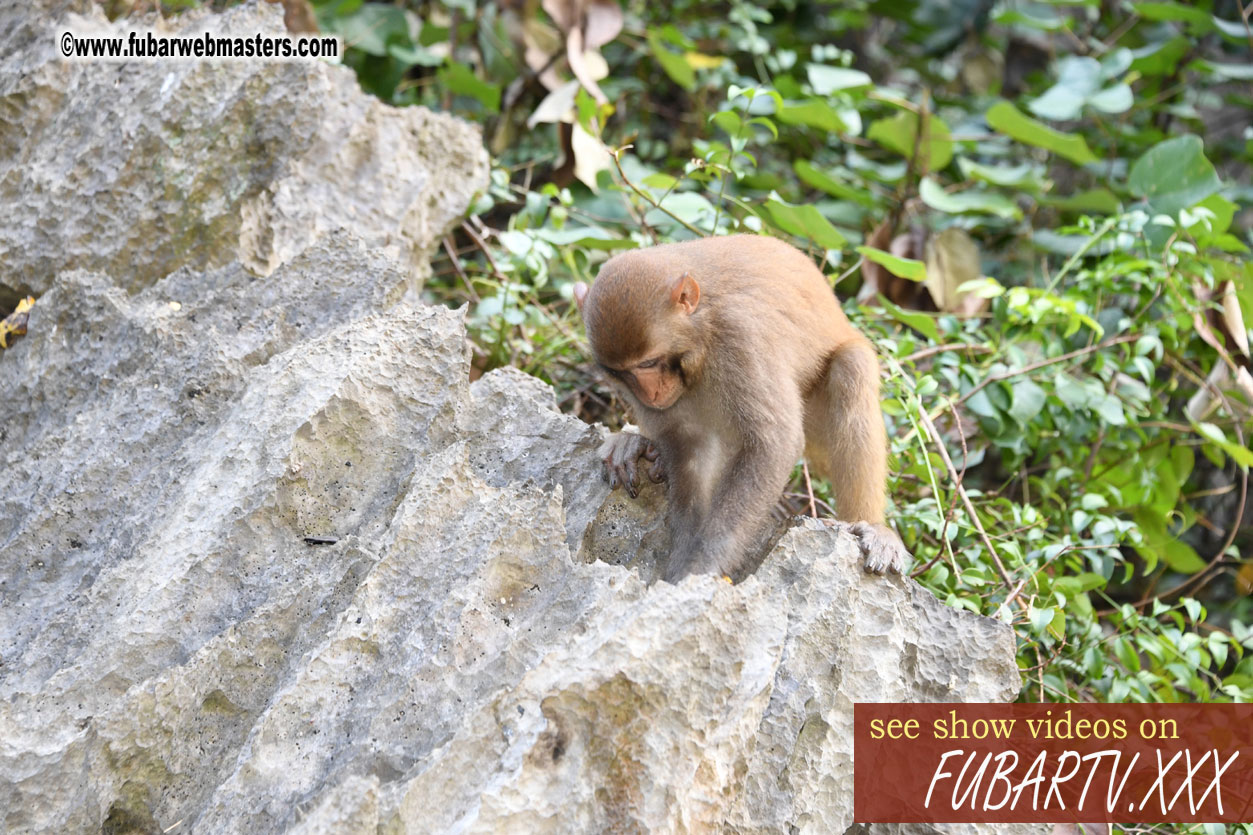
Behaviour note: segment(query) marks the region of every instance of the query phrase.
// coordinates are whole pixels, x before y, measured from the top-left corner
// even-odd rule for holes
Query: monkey
[[[734,235],[660,245],[620,253],[603,264],[591,287],[577,282],[574,293],[595,362],[630,405],[640,432],[613,434],[601,449],[612,487],[621,484],[634,497],[641,458],[649,479],[669,481],[671,552],[662,578],[674,584],[690,573],[715,573],[735,579],[754,559],[772,528],[771,514],[797,461],[804,455],[812,471],[831,481],[839,520],[853,523],[868,572],[903,572],[912,560],[900,539],[885,523],[887,438],[879,400],[879,366],[872,343],[850,324],[822,273],[803,252],[768,235]]]

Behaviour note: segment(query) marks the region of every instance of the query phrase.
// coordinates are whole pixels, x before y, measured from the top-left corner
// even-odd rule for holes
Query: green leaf
[[[1245,64],[1230,64],[1205,61],[1197,63],[1215,74],[1231,80],[1248,81],[1253,81],[1253,62]]]
[[[1120,51],[1105,65],[1090,57],[1065,56],[1058,63],[1058,81],[1042,95],[1028,104],[1029,109],[1038,116],[1057,121],[1073,120],[1079,117],[1084,106],[1090,106],[1102,112],[1113,114],[1126,112],[1133,104],[1132,90],[1126,83],[1117,83],[1103,89],[1101,85],[1112,76],[1121,74],[1131,62],[1131,52],[1125,49]]]
[[[842,90],[869,86],[873,83],[870,76],[859,70],[835,67],[819,64],[809,63],[806,68],[809,80],[815,94],[822,96],[828,96],[835,92]]]
[[[1026,425],[1041,412],[1045,404],[1047,396],[1044,390],[1029,379],[1024,378],[1015,382],[1012,387],[1012,398],[1009,414],[1022,425]]]
[[[1194,34],[1206,34],[1214,29],[1213,17],[1207,11],[1188,5],[1171,2],[1137,2],[1132,4],[1133,11],[1141,17],[1153,21],[1173,21],[1184,22]]]
[[[1147,198],[1153,211],[1174,216],[1182,209],[1189,208],[1219,190],[1222,185],[1213,166],[1204,155],[1202,139],[1193,135],[1184,135],[1163,141],[1149,149],[1133,164],[1129,173],[1128,184],[1133,194]]]
[[[925,135],[919,141],[918,115],[908,111],[902,111],[894,116],[873,122],[867,133],[867,137],[888,149],[896,152],[908,159],[912,158],[917,144],[922,163],[921,168],[927,171],[937,171],[947,166],[953,157],[953,145],[947,125],[934,115],[928,117]]]
[[[388,55],[389,44],[411,44],[408,22],[401,8],[385,4],[369,3],[361,6],[353,13],[342,16],[328,16],[325,20],[319,18],[325,31],[342,37],[346,47],[358,49],[370,55],[381,57]]]
[[[1137,551],[1147,560],[1146,572],[1151,572],[1159,559],[1167,564],[1172,570],[1187,574],[1193,574],[1204,569],[1206,564],[1195,550],[1168,532],[1164,516],[1152,510],[1143,507],[1135,510],[1133,515],[1144,541],[1141,545],[1136,546]]]
[[[1053,607],[1041,608],[1037,608],[1033,605],[1029,607],[1029,618],[1033,631],[1037,633],[1043,633],[1045,629],[1051,625],[1054,619],[1056,612]]]
[[[1176,71],[1179,61],[1190,51],[1192,42],[1189,38],[1179,36],[1164,42],[1153,43],[1131,51],[1134,58],[1129,70],[1148,76],[1164,76],[1172,74]]]
[[[743,120],[738,113],[732,110],[723,110],[711,115],[710,120],[725,132],[729,136],[733,138],[739,136],[743,126]]]
[[[676,83],[684,89],[690,92],[694,90],[696,85],[694,69],[683,56],[673,52],[664,44],[662,35],[656,30],[649,30],[647,39],[651,52],[666,74]]]
[[[1047,149],[1081,166],[1098,160],[1081,136],[1059,132],[1024,114],[1007,101],[1001,101],[988,110],[985,117],[991,127],[1022,143]]]
[[[1226,231],[1230,226],[1238,206],[1218,192],[1197,203],[1197,208],[1203,208],[1213,214],[1213,218],[1209,220],[1210,227],[1209,234],[1218,235]]]
[[[806,204],[802,205],[789,204],[775,197],[771,197],[763,205],[773,223],[781,229],[798,237],[807,238],[826,249],[840,249],[846,246],[847,240],[814,206]]]
[[[1106,114],[1119,114],[1130,110],[1134,102],[1132,91],[1128,85],[1120,83],[1104,89],[1088,97],[1087,102],[1090,106]]]
[[[1015,188],[1040,189],[1044,184],[1044,172],[1042,167],[1027,163],[1014,166],[992,166],[978,163],[961,156],[957,162],[964,177],[983,181],[993,185]]]
[[[638,244],[628,238],[623,238],[606,229],[595,227],[567,227],[560,230],[542,228],[534,230],[532,234],[538,238],[558,246],[575,246],[583,248],[602,250],[610,250],[636,248]],[[509,233],[499,233],[502,240],[504,235]]]
[[[701,194],[694,192],[674,192],[665,198],[662,205],[668,212],[697,227],[707,228],[716,213],[713,204]],[[670,229],[679,225],[673,218],[660,209],[650,209],[645,216],[646,223]]]
[[[1253,465],[1253,453],[1247,448],[1228,440],[1222,429],[1214,424],[1206,422],[1194,423],[1193,427],[1198,433],[1218,446],[1242,468],[1246,469]]]
[[[390,43],[387,48],[387,54],[406,66],[416,66],[435,67],[443,64],[444,58],[419,45],[407,43]]]
[[[970,212],[989,214],[1008,219],[1016,219],[1021,217],[1021,211],[1012,201],[1005,197],[991,192],[970,190],[950,195],[932,178],[928,177],[922,180],[919,186],[919,195],[924,203],[939,211],[951,214],[960,214]]]
[[[813,127],[831,133],[847,133],[847,128],[835,109],[822,99],[812,98],[800,103],[786,103],[776,114],[777,119],[786,124]]]
[[[501,86],[478,79],[468,65],[458,62],[450,62],[438,70],[437,74],[439,82],[455,93],[468,96],[477,100],[484,108],[493,113],[499,112],[501,97]]]
[[[1098,188],[1063,197],[1043,197],[1042,202],[1046,205],[1065,211],[1072,211],[1086,213],[1112,214],[1118,212],[1120,208],[1120,203],[1113,193],[1105,188]]]
[[[880,294],[879,299],[883,306],[894,319],[926,336],[933,342],[939,343],[941,339],[936,321],[932,316],[919,312],[904,310]]]
[[[1057,14],[1050,14],[1046,16],[1034,14],[1024,9],[1013,9],[1003,8],[998,5],[992,20],[999,26],[1021,26],[1042,31],[1058,31],[1067,27],[1067,19]]]
[[[674,177],[665,173],[656,172],[643,178],[640,182],[647,187],[664,191],[672,190],[680,182]]]
[[[873,206],[875,201],[872,195],[864,191],[859,190],[838,180],[829,174],[819,169],[806,159],[798,159],[792,164],[797,175],[803,182],[812,187],[817,188],[837,198],[848,200],[867,206]]]
[[[898,257],[879,249],[868,246],[858,246],[854,250],[868,260],[884,267],[898,277],[920,282],[926,280],[926,269],[923,261]]]

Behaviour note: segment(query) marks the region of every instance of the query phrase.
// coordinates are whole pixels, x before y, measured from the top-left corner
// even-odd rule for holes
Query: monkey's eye
[[[655,358],[639,363],[636,368],[644,369],[648,369],[657,366],[660,361],[660,358]]]

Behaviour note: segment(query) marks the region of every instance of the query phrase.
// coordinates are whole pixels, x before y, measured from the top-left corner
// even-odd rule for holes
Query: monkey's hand
[[[859,539],[861,549],[865,562],[865,568],[869,573],[882,574],[886,571],[904,574],[912,563],[912,558],[897,534],[886,525],[859,522],[852,525],[851,530]]]
[[[657,483],[665,479],[664,468],[656,448],[650,440],[635,432],[624,431],[612,434],[602,445],[598,453],[604,461],[611,490],[620,485],[624,487],[632,499],[638,496],[639,476],[637,462],[641,458],[650,463],[643,468],[651,482]]]

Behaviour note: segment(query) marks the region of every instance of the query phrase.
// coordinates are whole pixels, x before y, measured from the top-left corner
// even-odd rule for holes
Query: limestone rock
[[[596,527],[618,520],[595,453],[603,432],[557,412],[549,388],[514,371],[493,372],[470,386],[461,314],[398,302],[404,273],[347,235],[329,236],[261,281],[240,265],[199,273],[186,268],[130,297],[99,273],[67,272],[35,308],[30,335],[0,357],[0,463],[9,478],[0,513],[0,821],[6,832],[97,831],[102,826],[211,832],[704,830],[840,832],[851,822],[851,704],[859,700],[1005,700],[1017,692],[1012,633],[1001,624],[946,608],[910,581],[863,574],[855,542],[844,530],[802,525],[789,530],[755,575],[735,587],[711,576],[651,585],[657,555],[637,544],[632,565],[612,564],[658,517],[609,533]]]
[[[417,282],[429,272],[429,258],[447,224],[461,216],[486,178],[486,154],[477,130],[463,121],[417,107],[395,109],[362,92],[351,69],[321,61],[167,60],[143,62],[62,60],[56,35],[65,29],[82,36],[126,34],[126,22],[109,23],[94,5],[44,0],[49,15],[40,18],[25,4],[12,3],[0,12],[0,202],[8,208],[0,232],[0,295],[44,294],[59,270],[75,268],[101,272],[132,293],[183,266],[207,270],[237,261],[256,274],[267,275],[325,233],[343,227],[373,247],[388,247]],[[280,5],[254,2],[216,15],[198,11],[151,22],[160,35],[286,35]]]

